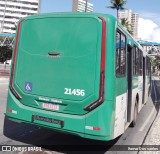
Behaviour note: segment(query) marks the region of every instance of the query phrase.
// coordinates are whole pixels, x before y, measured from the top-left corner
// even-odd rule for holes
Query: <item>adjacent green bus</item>
[[[150,61],[141,47],[117,21],[113,16],[105,14],[75,13],[51,13],[32,16],[27,17],[21,20],[18,25],[12,63],[6,113],[6,117],[11,120],[21,123],[27,123],[49,128],[55,130],[73,134],[86,138],[98,140],[110,140],[115,138],[124,133],[129,125],[135,126],[137,115],[147,100],[150,92]]]

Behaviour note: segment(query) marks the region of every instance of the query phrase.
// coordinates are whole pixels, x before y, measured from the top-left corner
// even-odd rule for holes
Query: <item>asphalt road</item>
[[[4,71],[9,71],[10,67],[10,65],[9,64],[3,65],[5,64],[0,64],[0,72],[1,70]]]
[[[8,84],[8,78],[0,78],[0,104],[1,102],[0,111],[0,145],[21,145],[19,146],[26,145],[40,145],[44,149],[53,153],[97,153],[95,154],[112,153],[110,154],[120,153],[124,154],[124,151],[120,152],[112,151],[107,151],[109,150],[119,146],[117,145],[142,145],[154,121],[159,110],[160,90],[160,81],[152,81],[152,92],[151,96],[146,104],[141,111],[138,116],[137,123],[136,127],[132,128],[128,128],[125,133],[116,139],[108,142],[97,141],[85,139],[75,136],[67,134],[58,133],[48,129],[42,128],[36,126],[25,124],[19,124],[6,120],[4,121],[4,115],[6,107],[7,96]],[[127,151],[126,154],[131,153],[133,154],[138,152],[136,151],[130,151],[132,152]],[[65,148],[69,148],[70,151],[67,152]],[[6,154],[10,154],[10,152],[3,152]],[[13,152],[12,154],[18,153],[20,152]],[[29,154],[25,152],[24,152],[24,154]],[[4,132],[2,131],[4,127]],[[37,153],[40,154],[40,152]]]
[[[9,74],[10,69],[10,65],[6,64],[7,65],[1,64],[0,65],[0,76],[8,76]]]

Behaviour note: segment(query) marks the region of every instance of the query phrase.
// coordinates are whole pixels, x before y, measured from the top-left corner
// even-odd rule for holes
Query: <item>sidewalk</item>
[[[147,137],[143,145],[153,145],[153,148],[155,144],[156,145],[160,146],[160,111],[155,121],[154,122],[152,127],[148,135],[147,136]],[[140,151],[139,154],[160,154],[160,151]]]
[[[152,80],[160,80],[160,77],[158,76],[152,76]]]
[[[149,133],[147,138],[144,144],[145,145],[160,145],[160,113],[159,113],[154,123],[152,129],[151,127],[150,133]]]
[[[145,141],[143,145],[154,145],[152,146],[156,145],[160,146],[160,111],[159,111],[158,110],[158,114],[149,132]],[[139,154],[160,154],[160,151],[140,151]],[[155,76],[154,75],[152,79],[155,80],[159,80],[159,77]],[[159,103],[160,105],[160,102],[158,102]],[[160,110],[160,107],[159,109]]]

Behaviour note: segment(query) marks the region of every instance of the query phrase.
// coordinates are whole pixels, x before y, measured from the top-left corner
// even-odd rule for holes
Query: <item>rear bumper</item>
[[[10,90],[9,89],[8,98],[6,113],[7,118],[14,121],[28,123],[53,129],[59,131],[71,133],[82,137],[87,138],[99,140],[110,140],[112,139],[113,123],[112,118],[107,116],[111,113],[107,113],[107,104],[109,104],[105,102],[100,106],[96,109],[89,113],[85,115],[75,115],[60,113],[43,110],[23,105],[14,96]],[[36,115],[40,117],[45,117],[50,119],[54,119],[59,121],[63,121],[63,127],[58,123],[53,123],[45,121],[37,120],[33,120],[33,115]],[[95,130],[87,129],[91,127],[97,127],[101,129],[99,130]],[[14,112],[7,112],[9,111],[13,110],[12,111]],[[90,127],[85,127],[88,126]]]

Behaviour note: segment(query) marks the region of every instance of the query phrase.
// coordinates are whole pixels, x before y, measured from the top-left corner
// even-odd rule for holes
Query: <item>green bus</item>
[[[52,13],[30,16],[21,20],[18,25],[12,63],[6,113],[6,118],[21,123],[27,123],[44,127],[59,131],[74,134],[86,138],[98,140],[110,140],[115,138],[124,133],[128,126],[135,126],[137,115],[147,100],[150,92],[150,61],[141,47],[121,25],[113,16],[105,14],[87,13]]]

